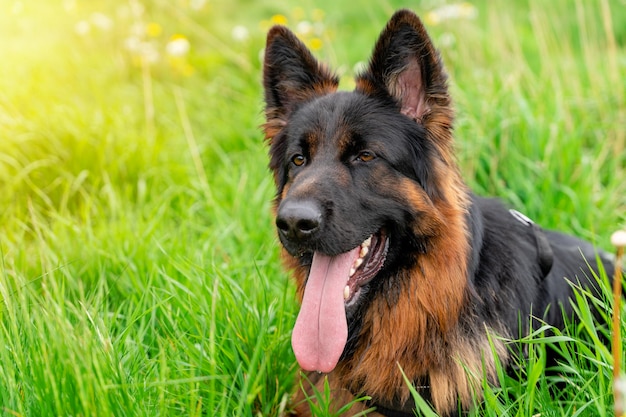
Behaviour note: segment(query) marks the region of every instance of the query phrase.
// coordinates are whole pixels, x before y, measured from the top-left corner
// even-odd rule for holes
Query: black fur
[[[609,256],[580,239],[555,232],[546,232],[513,216],[501,202],[472,195],[461,180],[452,155],[452,112],[442,63],[418,18],[407,10],[395,14],[377,43],[368,71],[360,75],[354,92],[335,92],[339,80],[316,61],[300,41],[285,28],[275,27],[269,32],[264,68],[266,115],[265,133],[270,143],[270,167],[275,175],[277,224],[288,267],[293,268],[301,295],[304,291],[314,252],[334,257],[356,248],[370,235],[389,240],[384,262],[374,279],[361,286],[359,298],[345,309],[348,320],[348,339],[336,370],[331,373],[337,392],[350,391],[355,395],[370,394],[372,389],[384,392],[384,379],[371,381],[354,370],[368,361],[365,356],[371,349],[386,352],[387,346],[375,345],[375,335],[367,334],[374,306],[393,310],[402,297],[418,297],[407,292],[420,276],[420,292],[432,287],[453,285],[427,266],[439,262],[443,273],[451,266],[436,259],[444,252],[452,260],[457,253],[465,253],[460,270],[466,271],[459,284],[460,301],[426,298],[431,303],[441,303],[441,317],[434,317],[426,305],[421,313],[407,310],[406,314],[423,314],[425,326],[415,344],[403,344],[402,336],[388,342],[398,344],[398,361],[413,358],[423,372],[409,375],[430,400],[433,386],[427,387],[436,372],[453,374],[454,353],[487,339],[487,328],[503,336],[514,338],[528,334],[530,317],[537,317],[556,327],[564,326],[564,316],[571,316],[572,282],[599,296],[599,289],[591,271],[597,272],[596,255],[609,276],[614,271]],[[400,387],[387,396],[374,393],[374,403],[401,414],[411,407]],[[445,403],[439,407],[444,415],[456,415],[454,404]],[[396,368],[395,357],[376,367]],[[432,371],[423,361],[433,357]],[[459,222],[463,226],[454,233],[450,232]],[[447,288],[452,295],[458,289]]]

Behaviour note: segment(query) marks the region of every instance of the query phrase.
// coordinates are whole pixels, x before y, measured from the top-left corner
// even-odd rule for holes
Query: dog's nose
[[[286,238],[291,240],[307,238],[312,234],[320,227],[322,219],[322,213],[319,207],[315,202],[308,200],[286,200],[280,205],[276,219],[276,225],[279,230]]]

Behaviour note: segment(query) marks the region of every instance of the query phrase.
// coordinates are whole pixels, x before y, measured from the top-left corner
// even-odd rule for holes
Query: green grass
[[[288,339],[297,309],[293,287],[280,267],[271,216],[273,186],[261,133],[260,53],[271,17],[282,13],[294,29],[302,19],[315,23],[318,32],[306,41],[322,46],[315,54],[337,67],[346,89],[357,63],[367,60],[376,36],[400,1],[365,2],[345,6],[327,0],[298,2],[207,1],[38,1],[0,4],[0,213],[0,415],[13,416],[227,416],[278,415],[287,408],[297,370]],[[434,39],[442,50],[457,108],[457,146],[461,168],[469,183],[481,194],[498,195],[545,226],[575,233],[611,250],[607,237],[626,222],[626,8],[619,0],[500,1],[475,3],[477,17],[428,24]],[[531,359],[523,365],[521,381],[502,375],[502,388],[487,387],[484,415],[611,416],[610,357],[585,312],[589,299],[580,299],[582,323],[551,339],[531,338]],[[543,360],[547,348],[562,350],[567,359],[558,370],[565,383],[560,396],[554,397],[555,377],[546,376]],[[166,45],[177,33],[189,40],[189,54],[168,58]],[[441,5],[437,0],[412,7],[423,16]],[[238,24],[248,29],[248,38],[236,41],[230,33]],[[143,42],[143,53],[127,46]],[[155,51],[159,53],[153,63],[145,61]]]

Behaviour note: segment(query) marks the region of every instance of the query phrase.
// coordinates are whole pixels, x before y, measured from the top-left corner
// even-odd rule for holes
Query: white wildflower
[[[313,25],[308,21],[302,21],[297,24],[296,29],[297,33],[302,36],[304,36],[311,35],[313,31]]]
[[[145,24],[144,24],[140,22],[136,22],[131,25],[130,30],[131,36],[139,37],[140,38],[144,36],[146,31]]]
[[[89,22],[82,20],[78,22],[75,25],[74,29],[75,33],[81,36],[85,36],[90,32],[91,28],[91,26]]]
[[[366,62],[364,61],[358,61],[353,67],[353,73],[356,74],[361,74],[365,72],[367,70],[368,66]]]
[[[141,47],[141,39],[135,36],[132,36],[125,39],[123,44],[124,44],[125,49],[126,49],[131,52],[139,52]]]
[[[626,230],[621,230],[614,232],[611,236],[611,242],[613,246],[620,247],[626,247]],[[626,391],[626,379],[623,379],[621,382],[623,390]]]
[[[76,0],[64,0],[63,2],[63,6],[66,12],[71,12],[75,10],[76,8]]]
[[[246,41],[249,37],[249,31],[245,26],[241,25],[238,25],[232,28],[231,35],[232,37],[235,41],[242,42]]]
[[[179,35],[173,37],[166,45],[166,50],[167,54],[174,57],[178,57],[186,55],[190,49],[190,42],[184,37]]]
[[[18,15],[22,13],[24,9],[24,6],[22,2],[20,1],[15,1],[12,8],[12,12],[14,15]]]
[[[464,3],[448,4],[440,7],[428,13],[425,19],[428,24],[435,25],[447,20],[460,19],[473,19],[477,17],[478,11],[475,6],[468,2],[462,2]]]
[[[113,25],[113,21],[107,16],[105,14],[96,12],[91,15],[91,23],[96,27],[100,29],[100,30],[107,31],[111,29]]]
[[[206,5],[207,1],[205,0],[191,0],[190,3],[190,8],[197,11],[200,10]]]

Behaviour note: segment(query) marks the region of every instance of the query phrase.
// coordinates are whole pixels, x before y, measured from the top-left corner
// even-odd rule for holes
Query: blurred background
[[[267,151],[258,127],[262,122],[261,64],[266,31],[274,24],[288,25],[320,59],[330,64],[341,77],[342,89],[353,88],[352,76],[365,66],[378,34],[395,9],[410,7],[423,19],[443,57],[457,111],[456,132],[459,164],[469,184],[480,194],[498,196],[547,227],[575,233],[609,250],[609,235],[626,224],[626,6],[625,0],[368,1],[338,2],[329,1],[161,0],[83,1],[79,0],[3,0],[0,4],[0,381],[0,410],[9,415],[278,415],[285,409],[295,370],[288,340],[296,309],[293,290],[280,266],[270,211],[274,192],[267,166]]]

